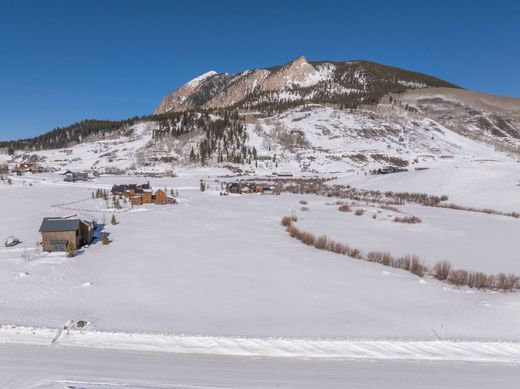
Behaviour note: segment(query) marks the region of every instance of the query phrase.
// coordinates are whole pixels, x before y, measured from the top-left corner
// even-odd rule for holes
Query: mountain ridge
[[[355,108],[361,104],[376,103],[384,94],[403,91],[408,89],[428,87],[446,87],[459,88],[458,86],[427,74],[415,72],[364,60],[344,61],[309,61],[302,55],[287,64],[243,71],[235,74],[208,72],[190,81],[165,97],[155,111],[156,114],[193,109],[246,108],[269,108],[286,105],[293,106],[305,103],[331,103]]]

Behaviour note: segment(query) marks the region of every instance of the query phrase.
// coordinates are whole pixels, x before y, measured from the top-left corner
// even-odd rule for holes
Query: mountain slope
[[[187,83],[171,94],[165,97],[155,112],[160,113],[180,111],[198,108],[226,108],[230,107],[263,108],[300,105],[306,102],[315,103],[330,103],[354,107],[363,104],[377,102],[381,96],[390,92],[400,92],[412,88],[443,87],[457,87],[452,84],[430,76],[367,61],[331,62],[310,62],[302,56],[285,65],[263,69],[249,70],[233,75],[211,71]]]

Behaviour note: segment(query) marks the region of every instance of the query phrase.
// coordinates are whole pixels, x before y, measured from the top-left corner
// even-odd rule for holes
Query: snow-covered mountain
[[[365,172],[371,169],[388,165],[409,168],[429,166],[437,161],[453,161],[512,160],[498,145],[505,145],[518,150],[519,139],[512,136],[505,141],[471,122],[464,126],[465,110],[443,117],[412,112],[399,104],[380,104],[370,109],[342,110],[324,105],[305,105],[269,115],[258,113],[245,114],[233,124],[240,132],[226,131],[222,137],[216,135],[216,130],[205,131],[195,128],[177,135],[153,121],[140,122],[109,137],[83,142],[69,148],[16,153],[8,160],[16,164],[33,155],[42,165],[60,170],[73,169],[107,172],[119,172],[124,171],[128,173],[173,171],[180,166],[206,165],[213,167],[234,166],[241,169],[260,173],[283,172],[314,172],[319,173],[356,171]],[[195,122],[208,121],[204,128],[211,128],[224,120],[215,113],[204,119],[202,114],[196,114]],[[465,136],[461,128],[472,133],[474,137]],[[203,147],[209,148],[213,144],[202,160]],[[403,95],[403,100],[412,103],[410,96]],[[519,122],[511,122],[517,127]]]
[[[402,91],[412,88],[441,87],[456,87],[449,83],[430,76],[366,61],[332,62],[310,62],[302,56],[285,65],[262,69],[249,70],[235,74],[208,72],[192,80],[165,98],[156,110],[156,114],[200,108],[259,107],[276,106],[301,102],[324,103],[332,103],[354,107],[360,104],[373,102],[385,93]]]
[[[516,160],[520,158],[520,99],[488,95],[464,90],[432,77],[364,61],[342,62],[308,62],[303,56],[283,66],[248,71],[233,75],[209,72],[189,82],[163,100],[155,115],[115,122],[99,121],[83,121],[62,129],[57,129],[32,139],[0,143],[6,153],[0,153],[0,161],[15,165],[28,160],[37,161],[45,167],[61,170],[76,169],[104,172],[125,172],[129,173],[173,171],[180,166],[232,167],[234,171],[277,172],[326,172],[365,171],[388,165],[411,169],[440,161]]]

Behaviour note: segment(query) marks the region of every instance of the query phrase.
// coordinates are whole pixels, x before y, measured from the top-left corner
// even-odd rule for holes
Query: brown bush
[[[321,249],[322,250],[327,248],[328,240],[327,236],[323,235],[322,235],[316,239],[314,245],[317,249]]]
[[[442,262],[438,262],[435,264],[433,269],[435,278],[442,281],[447,279],[449,275],[451,269],[451,265],[449,262],[445,261],[440,261]]]
[[[365,211],[362,209],[358,209],[353,213],[357,216],[361,216],[364,215]]]
[[[410,272],[420,277],[423,277],[427,270],[427,268],[422,261],[418,257],[414,255],[413,257],[412,255],[411,261]]]
[[[388,252],[378,252],[372,251],[367,254],[367,260],[371,262],[374,262],[382,264],[382,265],[395,267],[394,264],[395,264],[395,260],[392,255]]]
[[[406,255],[406,256],[398,258],[395,262],[394,266],[397,268],[403,269],[409,271],[411,267],[412,259],[410,255]]]
[[[468,280],[468,272],[464,270],[451,270],[448,277],[448,280],[454,284],[458,286],[466,285]]]
[[[395,212],[399,212],[399,209],[396,207],[384,204],[379,207],[382,209],[383,209]]]
[[[293,213],[291,216],[291,218],[292,222],[296,222],[298,221],[298,217],[297,215]]]
[[[332,242],[329,243],[329,248],[328,246],[329,251],[331,251],[338,254],[346,255],[350,249],[347,245],[337,242],[332,241]]]
[[[307,245],[312,246],[314,245],[316,240],[315,236],[311,233],[307,232],[301,232],[298,237],[299,240],[303,243]]]
[[[309,203],[305,200],[300,200],[299,204],[300,203],[302,205],[306,205]]]
[[[361,251],[357,249],[355,249],[348,247],[348,249],[346,255],[348,255],[350,257],[357,259],[363,259],[363,257]]]
[[[518,277],[513,274],[509,274],[507,275],[503,273],[501,273],[497,275],[496,288],[503,291],[510,291],[517,288],[518,287],[519,277]]]
[[[341,205],[338,209],[339,211],[344,212],[350,212],[352,211],[349,205],[345,204]]]
[[[286,227],[287,231],[290,235],[292,237],[297,238],[299,237],[301,233],[299,229],[292,224],[291,224]]]
[[[492,276],[491,280],[486,274],[480,272],[476,272],[475,274],[474,272],[474,278],[473,287],[480,289],[488,288],[491,286],[489,285],[490,279],[493,283],[494,281]]]
[[[307,207],[304,206],[299,209],[303,212],[308,212],[311,210]]]
[[[395,222],[409,224],[417,224],[422,222],[423,221],[419,218],[415,216],[407,216],[403,217],[396,217],[392,220]]]
[[[292,221],[291,217],[287,216],[285,216],[281,219],[281,223],[284,227],[288,227],[287,226],[291,225]]]

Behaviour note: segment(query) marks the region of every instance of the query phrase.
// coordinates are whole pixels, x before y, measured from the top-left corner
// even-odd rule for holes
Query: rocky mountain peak
[[[352,108],[364,104],[376,103],[383,95],[394,92],[402,92],[408,89],[435,87],[456,87],[456,86],[433,77],[366,61],[336,62],[309,62],[305,56],[300,56],[285,65],[261,69],[254,69],[231,75],[226,73],[208,72],[192,80],[164,98],[154,113],[176,112],[199,108],[220,108],[241,107],[259,109],[259,107],[269,107],[292,106],[307,103],[333,104]]]

